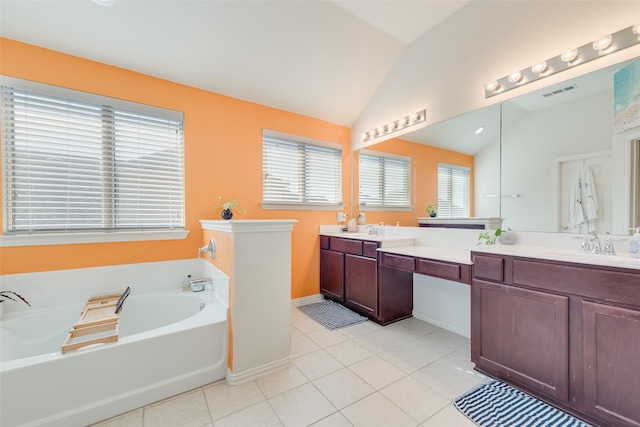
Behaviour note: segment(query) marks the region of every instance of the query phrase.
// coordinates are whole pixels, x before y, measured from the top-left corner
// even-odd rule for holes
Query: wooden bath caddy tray
[[[61,348],[62,353],[70,352],[89,345],[100,343],[116,342],[118,340],[119,324],[120,315],[116,308],[122,296],[120,295],[109,295],[100,297],[90,298],[87,302],[80,319],[70,330]],[[85,337],[102,333],[100,337],[92,338],[77,342],[72,342],[78,337]],[[103,333],[113,331],[110,335],[103,335]]]

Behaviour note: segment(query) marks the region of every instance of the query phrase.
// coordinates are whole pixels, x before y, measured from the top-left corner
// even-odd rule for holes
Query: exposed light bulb
[[[519,84],[523,83],[525,79],[520,71],[515,71],[508,76],[508,80],[513,83]]]
[[[417,113],[413,113],[409,118],[409,122],[412,123],[413,123],[418,119],[418,115]]]
[[[487,91],[497,93],[501,92],[503,90],[503,86],[498,83],[497,81],[492,81],[494,82],[487,83],[485,87]]]
[[[561,60],[568,63],[568,65],[573,65],[580,61],[580,57],[579,52],[577,48],[570,48],[563,52],[560,56]]]
[[[546,61],[542,61],[532,66],[531,69],[533,72],[538,74],[541,76],[545,76],[551,73],[553,70],[548,66]]]
[[[406,117],[404,117],[398,121],[399,125],[399,126],[403,127],[407,125],[408,121]]]
[[[476,129],[475,134],[477,135],[483,132],[485,128],[483,127],[485,126],[480,126],[480,127]]]
[[[611,47],[612,47],[613,40],[612,35],[609,34],[601,36],[594,40],[593,45],[592,43],[593,48],[601,53],[606,53],[605,51]]]

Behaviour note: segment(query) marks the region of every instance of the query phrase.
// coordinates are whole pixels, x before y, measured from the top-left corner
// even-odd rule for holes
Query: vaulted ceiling
[[[0,0],[0,36],[116,66],[236,98],[349,126],[353,124],[409,44],[469,2],[465,1],[344,1],[340,0],[280,1],[165,0],[161,1],[119,0],[107,8],[91,0]]]

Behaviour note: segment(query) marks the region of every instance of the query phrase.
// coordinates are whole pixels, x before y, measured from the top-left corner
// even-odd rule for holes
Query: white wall
[[[635,24],[640,16],[640,1],[473,1],[409,45],[352,127],[352,149],[362,148],[363,144],[360,138],[362,132],[424,108],[428,109],[426,125],[439,122],[561,81],[635,57],[640,55],[640,45],[623,50],[486,100],[484,96],[484,85],[513,71],[527,67],[542,59],[554,57],[567,47],[585,44],[602,34],[614,32]]]
[[[613,120],[613,91],[609,90],[572,102],[523,114],[516,121],[512,120],[513,113],[520,115],[522,111],[512,109],[508,103],[503,106],[503,123],[511,123],[503,128],[502,143],[502,186],[504,195],[521,194],[519,198],[510,198],[506,197],[502,199],[502,216],[505,226],[517,230],[549,232],[554,230],[554,195],[553,190],[554,158],[611,149],[612,143],[611,124]],[[598,196],[605,203],[610,194]]]

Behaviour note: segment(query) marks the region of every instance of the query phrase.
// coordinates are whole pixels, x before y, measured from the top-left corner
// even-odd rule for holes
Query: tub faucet
[[[215,243],[213,239],[211,239],[208,244],[200,248],[198,248],[198,258],[200,258],[202,252],[204,252],[208,253],[211,259],[214,259],[215,255]]]

